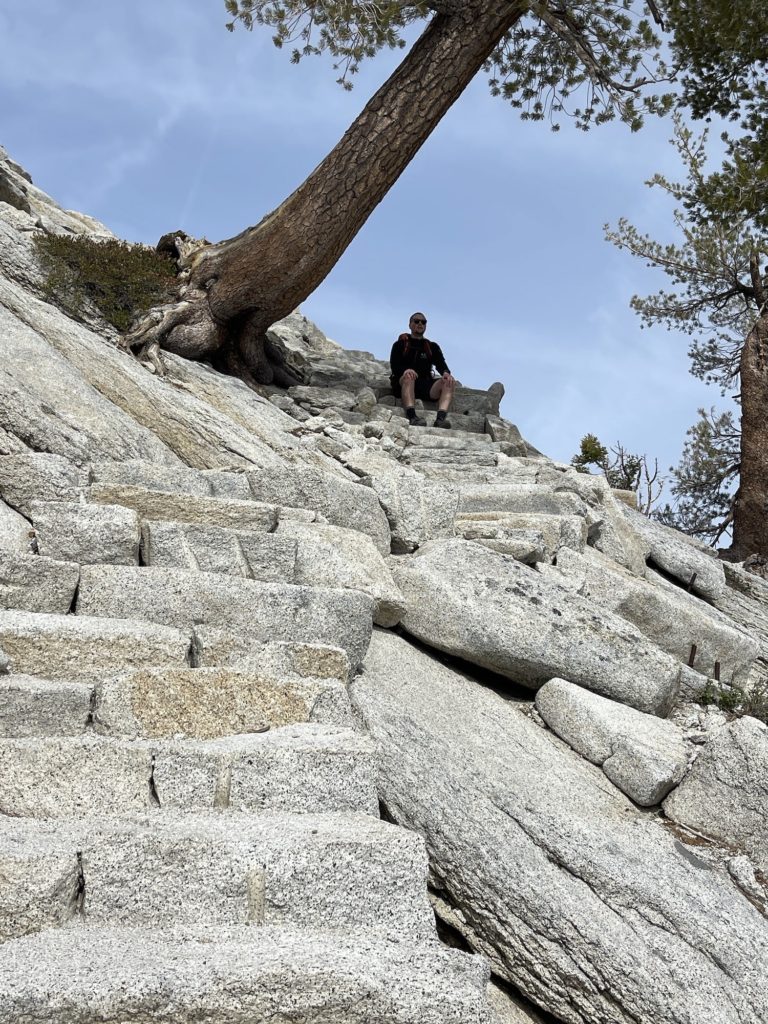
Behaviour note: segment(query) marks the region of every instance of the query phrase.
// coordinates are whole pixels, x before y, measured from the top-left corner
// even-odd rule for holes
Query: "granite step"
[[[306,722],[316,722],[346,726],[352,723],[351,707],[345,683],[337,678],[318,678],[307,675],[287,677],[278,671],[223,667],[138,670],[107,679],[95,687],[92,721],[95,732],[116,737],[159,739],[177,738],[207,740]]]
[[[550,486],[531,483],[512,483],[468,484],[461,486],[458,515],[476,512],[542,513],[557,515],[585,515],[587,510],[585,502],[576,494],[570,491],[556,491]]]
[[[116,505],[89,505],[76,502],[52,501],[33,501],[31,507],[35,536],[40,555],[81,564],[139,564],[140,520],[135,510]]]
[[[182,492],[167,492],[130,484],[93,483],[88,490],[88,501],[94,504],[120,506],[134,510],[142,520],[157,520],[233,528],[266,533],[271,532],[276,526],[280,512],[277,505],[248,499],[226,498],[190,494]]]
[[[176,492],[205,497],[211,496],[225,498],[251,499],[250,484],[243,473],[220,470],[197,470],[184,465],[170,466],[134,459],[120,462],[110,461],[97,461],[91,465],[91,481],[100,484],[137,486],[152,490]]]
[[[330,929],[360,927],[395,936],[405,934],[425,939],[434,934],[434,917],[427,894],[427,855],[421,836],[366,814],[209,814],[142,814],[51,822],[0,819],[0,933],[6,940],[78,919],[87,923],[141,926],[218,925],[281,925]]]
[[[76,563],[58,560],[31,553],[21,554],[0,550],[0,609],[25,611],[33,613],[67,614],[70,610],[79,580],[79,567]]]
[[[361,662],[370,641],[373,619],[373,599],[359,591],[260,582],[216,573],[197,572],[171,568],[116,566],[83,566],[77,602],[77,615],[123,618],[139,616],[151,622],[186,630],[204,624],[217,626],[224,622],[230,631],[246,632],[251,639],[263,641],[285,640],[334,644],[346,650],[353,668]]]
[[[406,934],[394,942],[359,930],[345,934],[268,927],[252,928],[181,930],[82,926],[44,931],[0,946],[0,1022],[40,1021],[46,1024],[146,1024],[199,1024],[203,1020],[222,1024],[252,1024],[257,1021],[295,1020],[310,1024],[491,1024],[485,992],[489,972],[485,961],[431,942],[416,942]]]
[[[497,465],[497,454],[490,450],[484,449],[480,452],[469,450],[422,447],[408,445],[400,456],[400,461],[407,465],[419,467],[423,464],[436,464],[450,466],[494,467]]]
[[[458,450],[464,452],[476,451],[481,452],[490,452],[497,449],[489,434],[480,434],[473,436],[462,434],[458,436],[443,428],[430,427],[409,431],[407,438],[408,447],[420,447],[436,449]]]
[[[0,740],[0,813],[15,818],[57,819],[146,811],[228,809],[232,811],[271,811],[305,813],[349,811],[377,814],[375,749],[365,735],[341,727],[314,723],[301,723],[258,733],[246,733],[215,740],[128,740],[92,735]]]
[[[93,686],[82,683],[47,679],[35,676],[18,674],[0,676],[0,737],[14,737],[18,738],[79,735],[85,731],[90,718]]]
[[[218,526],[164,521],[144,520],[141,529],[141,547],[142,563],[146,566],[169,568],[181,568],[196,571],[215,572],[268,582],[295,582],[297,543],[286,537],[278,537],[273,533],[261,533]]]
[[[75,681],[99,680],[108,675],[134,668],[173,666],[182,667],[189,664],[192,628],[182,630],[133,618],[129,612],[124,618],[38,613],[19,611],[0,611],[0,646],[10,659],[12,673],[32,675],[54,680]]]

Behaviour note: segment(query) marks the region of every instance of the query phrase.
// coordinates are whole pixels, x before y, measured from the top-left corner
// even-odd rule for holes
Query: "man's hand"
[[[411,369],[407,369],[403,374],[400,379],[401,384],[411,380],[415,381],[417,378],[417,374],[415,370]]]
[[[442,374],[442,379],[448,384],[455,384],[455,379],[452,374],[448,371]]]

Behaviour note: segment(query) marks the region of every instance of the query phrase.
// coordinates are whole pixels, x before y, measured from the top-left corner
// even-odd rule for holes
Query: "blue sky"
[[[429,336],[442,344],[452,369],[464,384],[481,388],[501,379],[507,388],[502,410],[532,443],[554,458],[569,460],[585,432],[657,457],[663,469],[676,461],[697,407],[719,402],[719,394],[688,374],[687,340],[660,329],[642,331],[628,300],[661,287],[662,278],[603,240],[603,225],[623,215],[651,233],[670,238],[670,206],[642,183],[655,171],[678,174],[669,123],[654,122],[636,136],[617,124],[582,133],[567,124],[555,135],[542,124],[525,124],[500,99],[493,99],[481,75],[452,109],[327,278],[301,308],[331,337],[347,347],[368,350],[383,358],[415,308],[427,311]],[[272,209],[317,165],[403,55],[387,52],[363,67],[351,94],[338,87],[329,60],[310,59],[295,67],[271,45],[268,30],[226,32],[223,0],[134,0],[130,5],[84,0],[36,0],[33,15],[15,0],[0,0],[0,142],[59,203],[97,216],[121,237],[153,243],[166,231],[181,228],[214,241],[237,233]]]

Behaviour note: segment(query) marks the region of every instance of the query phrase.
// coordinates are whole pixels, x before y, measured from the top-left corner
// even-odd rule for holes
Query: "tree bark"
[[[740,365],[741,391],[741,455],[740,482],[734,508],[734,516],[732,552],[741,560],[751,555],[768,556],[768,313],[765,309],[748,336],[742,351]]]
[[[189,332],[187,318],[152,336],[164,348],[198,358],[216,353],[223,369],[268,383],[272,369],[264,343],[264,333],[271,324],[291,312],[323,281],[372,212],[505,35],[526,10],[525,0],[468,0],[456,11],[436,15],[395,72],[373,97],[337,145],[294,193],[258,224],[235,237],[201,250],[193,259],[184,298],[199,308],[193,332]],[[207,328],[201,335],[199,307],[204,298]],[[141,343],[148,344],[147,332],[140,327]],[[139,344],[139,334],[128,338],[128,344]]]

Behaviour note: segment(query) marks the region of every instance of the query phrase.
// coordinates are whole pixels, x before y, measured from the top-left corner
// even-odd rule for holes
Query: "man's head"
[[[420,312],[416,312],[410,317],[409,324],[410,334],[415,337],[424,337],[427,320],[425,314]]]

